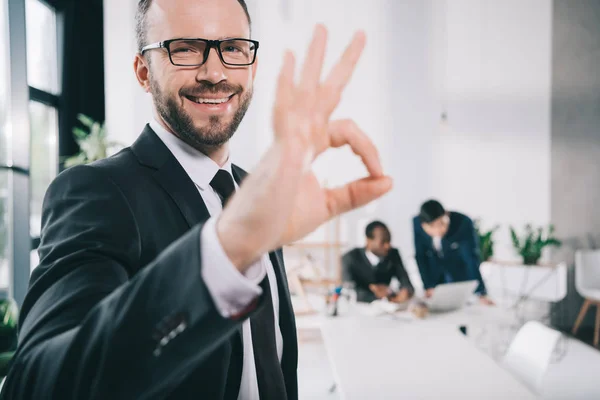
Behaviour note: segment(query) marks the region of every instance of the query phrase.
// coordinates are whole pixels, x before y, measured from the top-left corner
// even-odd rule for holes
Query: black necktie
[[[229,199],[233,194],[235,190],[234,182],[232,176],[226,170],[219,169],[218,171],[210,183],[211,187],[218,193],[221,198],[221,201],[224,207]]]
[[[268,276],[265,276],[260,285],[263,291],[264,303],[263,307],[251,317],[252,342],[260,399],[278,399],[285,400],[287,396],[285,388],[285,384],[280,362],[277,354],[273,305]],[[209,185],[220,195],[223,208],[235,190],[234,182],[230,174],[224,170],[219,170]]]

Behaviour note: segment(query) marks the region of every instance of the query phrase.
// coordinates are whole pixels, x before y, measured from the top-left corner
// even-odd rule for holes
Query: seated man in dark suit
[[[386,225],[379,221],[373,221],[366,228],[366,247],[353,249],[344,255],[342,260],[344,275],[344,281],[353,283],[357,293],[357,300],[363,302],[370,302],[378,299],[385,298],[398,303],[409,300],[415,292],[404,266],[398,250],[391,247],[391,234]],[[389,286],[394,276],[400,282],[400,288],[397,292]]]
[[[491,305],[494,303],[486,296],[486,288],[479,270],[480,262],[479,240],[472,221],[469,217],[457,212],[447,212],[437,200],[429,200],[421,206],[420,214],[414,218],[413,222],[415,246],[415,256],[424,286],[426,298],[432,296],[435,286],[439,284],[472,280],[480,281],[476,292],[483,304]]]

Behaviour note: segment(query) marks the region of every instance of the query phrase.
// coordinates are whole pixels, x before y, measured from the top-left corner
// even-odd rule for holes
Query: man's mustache
[[[229,83],[225,82],[221,82],[214,84],[204,81],[199,83],[199,84],[192,88],[184,88],[180,90],[180,95],[185,96],[199,97],[204,94],[213,94],[224,93],[237,94],[243,92],[243,87],[240,85],[233,85]]]

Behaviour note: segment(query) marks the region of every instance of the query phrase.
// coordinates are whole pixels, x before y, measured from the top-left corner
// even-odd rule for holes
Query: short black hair
[[[377,228],[382,228],[386,230],[389,235],[390,232],[388,228],[383,222],[379,221],[376,220],[368,224],[365,230],[366,237],[370,239],[374,239],[374,230]]]
[[[152,0],[139,0],[136,15],[136,26],[135,30],[138,49],[140,51],[146,45],[147,37],[147,14],[150,7],[152,3]],[[248,19],[249,25],[251,25],[251,20],[247,5],[245,0],[237,0],[243,9]]]
[[[429,200],[422,204],[420,209],[419,218],[422,223],[430,223],[441,217],[446,214],[446,210],[444,208],[441,203],[436,200]]]

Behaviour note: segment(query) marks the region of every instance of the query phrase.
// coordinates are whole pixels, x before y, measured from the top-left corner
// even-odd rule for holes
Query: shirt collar
[[[232,176],[232,166],[230,156],[222,167],[221,167],[209,157],[186,143],[175,135],[167,131],[156,119],[152,119],[149,124],[152,129],[166,146],[177,160],[194,183],[203,191],[207,188],[219,169],[225,170]]]
[[[365,254],[367,258],[373,266],[375,266],[379,264],[380,260],[381,259],[369,250],[365,249]]]

